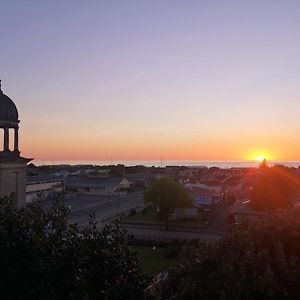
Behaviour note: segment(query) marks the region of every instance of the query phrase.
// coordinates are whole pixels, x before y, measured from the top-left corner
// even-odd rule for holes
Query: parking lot
[[[66,197],[65,204],[71,211],[70,219],[80,225],[85,225],[88,223],[88,219],[89,215],[94,214],[99,225],[100,226],[105,224],[112,218],[122,213],[128,212],[133,208],[137,209],[141,209],[144,205],[143,196],[143,192],[134,192],[120,197],[116,196],[111,196],[89,195],[83,194],[75,195],[68,199],[70,197]],[[52,201],[50,200],[46,200],[46,206],[50,206]]]

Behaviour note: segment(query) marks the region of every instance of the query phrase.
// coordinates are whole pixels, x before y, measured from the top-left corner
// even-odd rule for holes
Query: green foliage
[[[46,197],[43,191],[38,191],[40,192],[37,192],[35,201],[41,202],[45,200],[46,198]]]
[[[150,276],[154,276],[161,272],[166,270],[170,267],[172,263],[172,259],[168,258],[167,255],[167,249],[162,248],[157,246],[153,247],[154,246],[134,246],[139,255],[141,268],[144,274],[146,274]]]
[[[162,223],[154,209],[148,208],[146,213],[142,211],[138,212],[134,215],[129,214],[127,218],[125,220],[126,223],[131,223],[150,224],[160,224]]]
[[[104,230],[98,231],[93,216],[90,217],[89,227],[80,230],[77,225],[68,223],[69,210],[58,199],[50,209],[42,209],[42,202],[34,203],[18,211],[9,199],[2,199],[0,203],[0,299],[134,299],[145,299],[144,290],[147,282],[140,272],[136,254],[128,245],[129,239],[123,228],[118,223],[113,227],[105,226]]]
[[[168,228],[168,224],[169,216],[172,210],[176,208],[188,207],[192,205],[192,200],[190,199],[188,194],[184,187],[180,184],[175,182],[172,178],[165,176],[159,178],[155,180],[151,186],[145,191],[144,196],[145,202],[151,204],[159,209],[160,216],[165,223],[166,231]]]
[[[184,239],[180,240],[181,239],[173,239],[168,245],[168,251],[166,255],[168,258],[172,259],[176,259],[178,257],[181,252],[183,247],[186,242]]]
[[[300,217],[292,212],[271,213],[264,219],[255,223],[245,223],[237,227],[231,227],[218,243],[212,244],[199,241],[190,243],[185,246],[182,254],[175,267],[171,269],[169,276],[163,287],[163,299],[191,299],[214,300],[265,300],[286,299],[291,300],[300,299]]]
[[[260,209],[264,209],[285,208],[290,207],[293,203],[296,194],[300,187],[300,181],[299,176],[294,174],[287,168],[283,168],[280,166],[275,166],[270,168],[265,164],[260,167],[260,173],[259,177],[257,181],[254,185],[250,195],[251,203],[254,208]]]

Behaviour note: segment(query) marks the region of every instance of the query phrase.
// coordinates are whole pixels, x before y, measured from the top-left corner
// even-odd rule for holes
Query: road
[[[90,215],[95,214],[96,221],[99,229],[109,222],[119,214],[127,212],[134,208],[137,209],[141,209],[145,206],[143,199],[143,191],[128,194],[119,198],[118,196],[114,196],[76,195],[70,199],[65,199],[65,205],[71,209],[70,220],[82,226],[88,225]],[[229,209],[221,204],[213,214],[213,217],[206,228],[197,232],[197,230],[180,229],[167,231],[167,232],[158,227],[156,228],[152,226],[139,226],[125,225],[126,229],[138,239],[161,241],[169,241],[173,239],[179,239],[183,238],[188,239],[196,239],[198,238],[210,241],[218,240],[223,232],[225,227],[225,222]],[[53,201],[47,199],[44,206],[49,207]]]
[[[213,212],[211,217],[208,223],[206,228],[202,229],[188,228],[178,228],[170,226],[170,230],[166,232],[162,226],[155,226],[139,225],[135,226],[131,225],[125,225],[126,229],[138,239],[156,241],[161,241],[165,242],[170,241],[174,239],[201,239],[209,241],[216,241],[220,239],[226,228],[227,223],[227,219],[230,211],[230,206],[220,203]]]
[[[84,194],[76,195],[70,199],[65,199],[65,205],[70,208],[71,212],[70,216],[70,220],[79,224],[80,225],[88,225],[88,218],[91,214],[95,214],[96,221],[98,222],[99,227],[103,226],[109,219],[114,217],[121,213],[127,212],[134,208],[136,209],[140,209],[144,206],[143,195],[143,191],[128,194],[120,197],[116,196],[85,195]],[[53,200],[45,200],[45,207],[49,207]]]

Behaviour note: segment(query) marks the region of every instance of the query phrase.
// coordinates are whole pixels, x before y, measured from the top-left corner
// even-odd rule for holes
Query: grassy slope
[[[130,223],[135,224],[133,223],[146,224],[163,224],[163,223],[154,212],[153,210],[149,209],[146,214],[145,214],[141,212],[137,212],[137,214],[132,216],[128,216],[125,220],[125,223]],[[190,219],[174,221],[170,221],[169,223],[170,225],[183,226],[195,226],[204,227],[205,225],[205,219],[200,217],[196,219]]]
[[[153,247],[147,246],[134,246],[134,247],[138,253],[140,260],[140,265],[142,272],[146,275],[153,276],[157,274],[162,271],[166,270],[171,266],[172,262],[172,260],[166,257],[167,249],[160,248],[156,248],[156,250],[153,250]]]

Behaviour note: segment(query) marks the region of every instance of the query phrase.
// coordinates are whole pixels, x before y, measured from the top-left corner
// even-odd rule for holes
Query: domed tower
[[[32,160],[20,156],[19,145],[19,138],[18,134],[19,126],[18,112],[16,106],[12,100],[2,92],[1,85],[1,79],[0,81],[0,130],[3,130],[3,145],[0,140],[0,198],[7,196],[11,196],[15,199],[17,207],[21,207],[25,205],[26,201],[26,169],[27,163]]]

